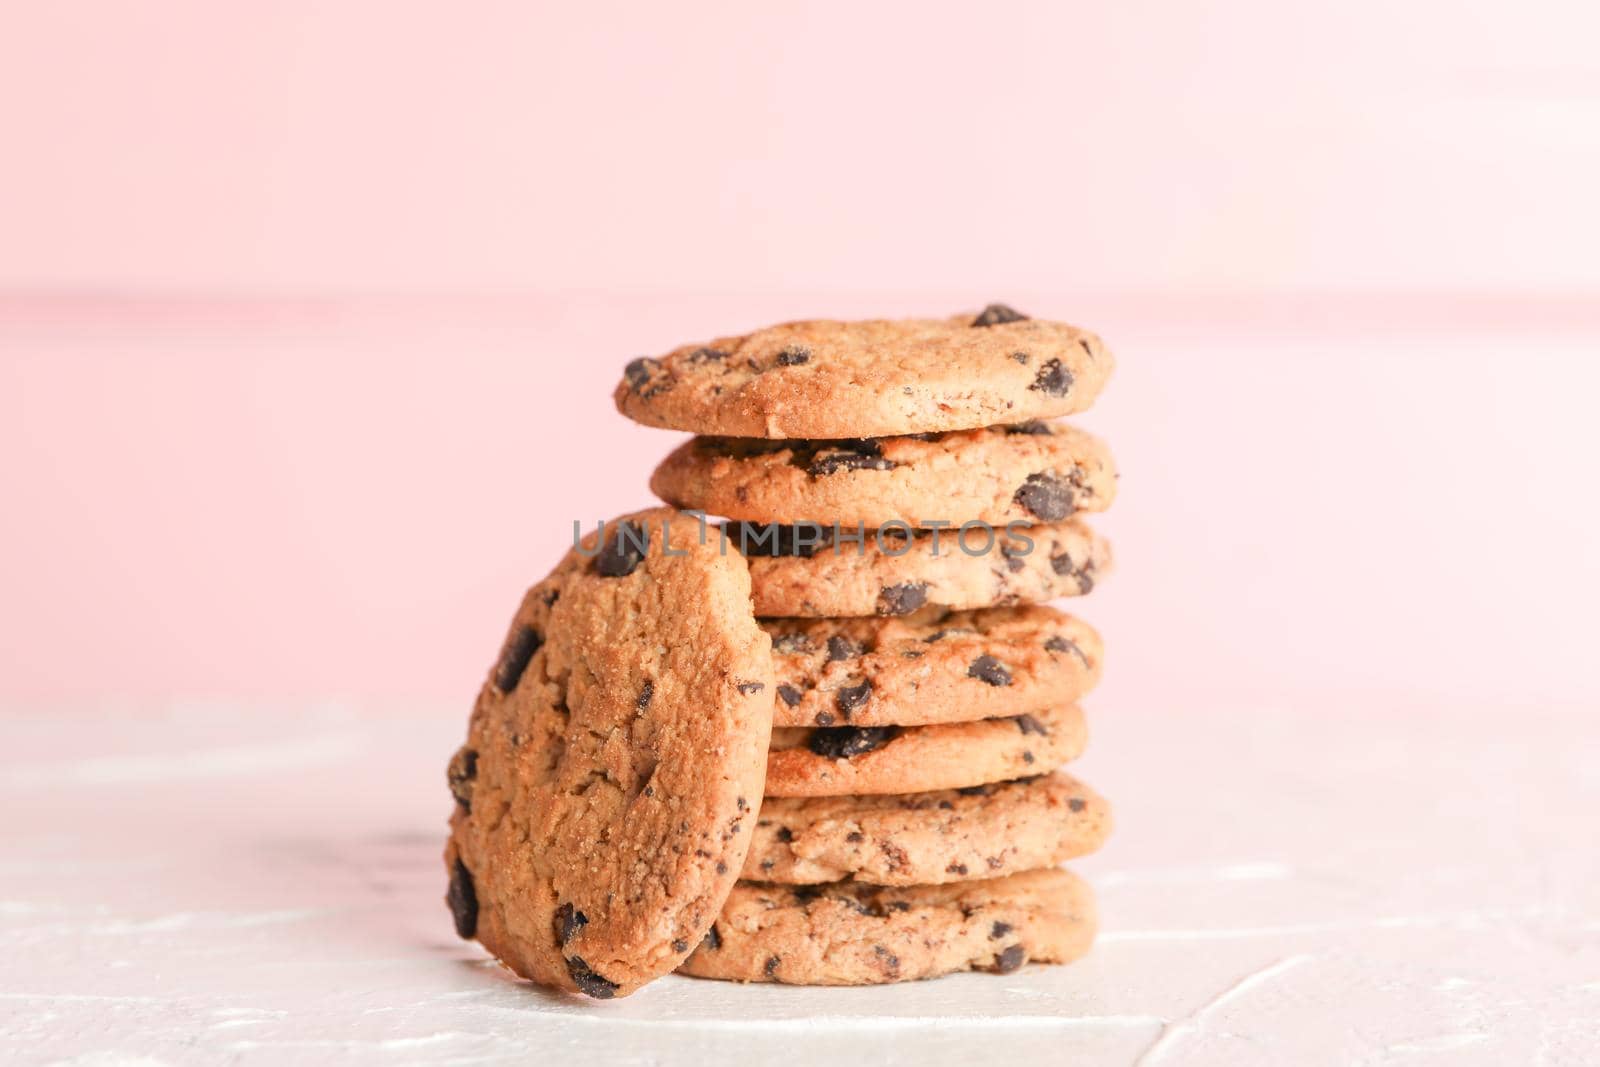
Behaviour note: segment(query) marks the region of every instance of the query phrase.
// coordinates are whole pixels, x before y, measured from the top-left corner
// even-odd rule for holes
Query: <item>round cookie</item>
[[[725,536],[744,552],[749,562],[757,616],[826,617],[906,614],[927,605],[963,610],[1087,594],[1111,566],[1110,544],[1078,519],[1059,523],[989,532],[976,527],[963,539],[955,529],[923,531],[912,536],[837,538],[833,529],[731,524]]]
[[[676,350],[658,359],[644,358],[630,362],[614,394],[618,411],[647,426],[739,437],[810,438],[905,434],[968,428],[1076,413],[1089,407],[1111,374],[1113,357],[1096,335],[1066,324],[1030,319],[999,304],[980,312],[942,319],[791,322]]]
[[[697,437],[681,445],[656,468],[650,489],[673,506],[759,523],[843,525],[853,531],[895,523],[916,526],[981,522],[997,526],[1060,521],[1080,511],[1104,511],[1116,493],[1116,474],[1110,453],[1100,439],[1064,423],[1034,423],[913,436],[840,440],[769,441],[724,437]]]
[[[806,797],[912,793],[969,787],[1017,778],[1054,768],[1082,754],[1088,738],[1084,718],[1076,704],[1007,718],[911,727],[776,728],[773,732],[764,792],[769,797]]]
[[[526,595],[471,717],[467,742],[451,762],[448,781],[456,801],[445,859],[450,878],[448,899],[460,936],[475,938],[516,973],[536,982],[601,998],[623,996],[678,965],[708,929],[742,866],[763,784],[773,691],[770,643],[750,613],[748,576],[742,558],[697,543],[696,523],[658,508],[607,525],[604,543],[593,533]]]
[[[898,795],[766,799],[763,803],[742,877],[785,884],[810,884],[849,880],[879,885],[937,884],[974,877],[995,877],[1052,866],[1097,850],[1112,830],[1111,807],[1101,796],[1060,770],[1043,776],[962,789]]]
[[[808,888],[740,881],[708,934],[678,972],[696,977],[805,985],[869,985],[927,978],[958,971],[984,970],[1007,975],[1029,962],[1069,962],[1090,950],[1098,926],[1093,894],[1082,880],[1065,870],[1046,868],[988,880],[899,888],[843,883]]]
[[[1064,704],[1085,695],[1099,679],[1104,650],[1099,635],[1084,622],[1046,605],[1026,605],[961,612],[927,608],[907,616],[828,619],[766,619],[759,624],[772,637],[776,679],[775,726],[908,726],[1009,716]]]

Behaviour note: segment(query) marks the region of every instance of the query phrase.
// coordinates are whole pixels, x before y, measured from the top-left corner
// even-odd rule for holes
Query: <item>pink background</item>
[[[1123,498],[1102,524],[1119,547],[1120,571],[1077,610],[1105,631],[1113,657],[1102,704],[1270,693],[1329,703],[1596,703],[1595,398],[1600,395],[1600,17],[1580,5],[1363,1],[1334,5],[654,5],[195,3],[10,5],[0,27],[0,701],[123,709],[233,697],[464,707],[518,597],[585,522],[645,503],[647,472],[677,437],[633,427],[610,409],[609,388],[628,357],[790,316],[945,313],[999,299],[1099,329],[1122,360],[1105,402],[1082,421],[1109,437],[1124,467]]]

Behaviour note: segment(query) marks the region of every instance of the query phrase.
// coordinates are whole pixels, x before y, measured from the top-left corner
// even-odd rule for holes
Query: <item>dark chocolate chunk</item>
[[[806,364],[811,358],[812,353],[809,348],[801,345],[790,345],[781,350],[777,355],[777,365],[782,366],[792,366]]]
[[[1088,594],[1094,587],[1093,568],[1087,562],[1081,570],[1076,566],[1068,554],[1063,554],[1050,557],[1050,563],[1053,571],[1059,576],[1075,578],[1081,594]]]
[[[473,749],[464,747],[458,750],[450,762],[447,772],[447,777],[450,790],[454,798],[464,811],[470,812],[470,805],[474,780],[477,772],[478,753]]]
[[[458,936],[464,939],[471,939],[475,933],[478,914],[478,903],[471,874],[458,857],[453,867],[446,898]]]
[[[951,863],[946,867],[946,872],[965,877],[968,873],[968,869],[966,865],[958,863]]]
[[[1044,642],[1044,648],[1049,651],[1070,653],[1078,657],[1085,667],[1090,666],[1086,656],[1075,643],[1061,635],[1053,635]]]
[[[990,939],[999,939],[1005,936],[1011,932],[1013,928],[1011,924],[1001,921],[997,921],[992,924],[990,935]]]
[[[744,682],[738,684],[737,688],[740,693],[744,695],[750,695],[761,692],[764,688],[764,683],[756,682]]]
[[[1070,370],[1063,365],[1059,359],[1052,358],[1041,366],[1033,384],[1029,386],[1030,390],[1043,392],[1050,396],[1065,397],[1069,392],[1074,382],[1074,377]]]
[[[597,999],[609,999],[614,996],[619,986],[598,974],[579,956],[565,958],[569,976],[580,991],[590,997]]]
[[[504,646],[494,674],[494,685],[503,693],[509,693],[514,690],[532,657],[544,642],[543,636],[531,626],[522,626],[512,634]]]
[[[1022,714],[1014,719],[1020,731],[1025,735],[1033,734],[1043,736],[1048,736],[1049,730],[1031,714]]]
[[[894,469],[898,464],[882,456],[881,444],[873,439],[833,441],[819,447],[806,464],[807,472],[814,477],[830,475],[842,470],[872,470],[885,471]]]
[[[1069,799],[1068,804],[1069,810],[1075,813],[1082,812],[1087,806],[1087,802],[1082,798],[1074,797]]]
[[[828,662],[840,661],[861,656],[864,651],[863,646],[841,635],[834,635],[829,638],[827,644],[828,653],[827,658]]]
[[[975,327],[987,327],[1001,324],[1027,320],[1027,316],[1006,305],[998,303],[994,303],[987,306],[971,324]]]
[[[1029,513],[1045,521],[1056,521],[1067,517],[1076,510],[1073,487],[1052,472],[1042,472],[1029,475],[1013,496],[1013,501]]]
[[[776,840],[782,843],[789,843],[793,841],[794,837],[792,830],[787,827],[779,827],[774,834]]]
[[[885,587],[880,592],[876,607],[877,613],[881,615],[902,615],[911,613],[924,605],[927,599],[927,584],[922,582],[907,582]]]
[[[559,943],[564,946],[588,923],[587,917],[582,911],[577,909],[570,903],[564,903],[556,909],[555,918]]]
[[[727,353],[721,350],[706,346],[694,350],[687,358],[688,362],[697,364],[711,361],[720,362],[727,358]]]
[[[820,726],[830,726],[834,723],[835,719],[834,715],[830,712],[824,711],[820,711],[815,714],[814,719],[815,723]]]
[[[813,730],[808,741],[809,750],[822,757],[833,759],[850,758],[877,749],[891,740],[894,735],[894,727],[836,727]]]
[[[719,931],[714,923],[708,930],[701,943],[701,948],[712,951],[719,950],[722,945],[722,941]]]
[[[1009,686],[1013,677],[1003,664],[992,655],[985,654],[980,656],[971,663],[967,673],[968,677],[976,678],[992,686]]]
[[[672,950],[676,953],[685,953],[688,949],[688,944],[686,940],[680,939],[676,939],[671,944]]]
[[[646,680],[635,702],[636,709],[642,711],[648,708],[652,700],[654,691],[653,681]]]
[[[1026,952],[1022,945],[1016,944],[1006,948],[997,956],[994,968],[995,973],[1004,974],[1012,973],[1020,968],[1026,960]]]
[[[764,975],[768,978],[774,978],[777,970],[781,962],[781,958],[776,955],[772,955],[766,960],[763,967]]]
[[[865,703],[869,698],[872,691],[872,685],[869,679],[856,686],[845,687],[837,690],[835,698],[836,706],[847,721],[852,711]]]
[[[1002,427],[1004,433],[1008,435],[1050,436],[1054,433],[1049,423],[1038,419],[1010,425]]]
[[[632,522],[614,523],[598,554],[596,564],[598,573],[605,577],[624,577],[631,574],[642,561],[649,544],[649,531],[639,524]]]
[[[1031,358],[1028,352],[1018,351],[1012,353],[1011,358],[1020,364],[1027,365]]]
[[[625,379],[630,389],[638,393],[661,365],[658,360],[646,357],[631,360],[626,366],[624,372]]]
[[[787,707],[794,707],[801,701],[802,695],[799,690],[792,686],[787,684],[780,684],[777,688],[777,694]]]

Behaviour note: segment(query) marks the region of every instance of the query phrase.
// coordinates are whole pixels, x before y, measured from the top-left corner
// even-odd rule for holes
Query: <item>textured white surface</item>
[[[1576,1064],[1600,1062],[1600,758],[1592,717],[1533,709],[1418,708],[1373,701],[1313,708],[1288,704],[1146,710],[1092,706],[1096,743],[1079,770],[1117,804],[1120,829],[1106,852],[1077,866],[1100,890],[1105,931],[1092,955],[1076,965],[860,990],[742,987],[670,977],[619,1003],[558,999],[512,979],[453,934],[442,902],[443,765],[462,727],[458,708],[415,714],[208,706],[86,718],[14,714],[0,722],[0,799],[8,813],[0,873],[0,1059],[88,1064],[597,1062],[682,1064],[735,1056],[744,1063],[857,1062],[957,1063],[1012,1058],[1078,1064]]]

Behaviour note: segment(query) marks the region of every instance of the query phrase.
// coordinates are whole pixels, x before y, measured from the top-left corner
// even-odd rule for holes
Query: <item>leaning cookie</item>
[[[810,797],[861,794],[899,794],[963,788],[1012,779],[1049,770],[1081,755],[1088,738],[1083,714],[1076,704],[1012,717],[913,727],[774,728],[764,793],[770,797]]]
[[[1068,871],[1051,868],[987,880],[901,888],[872,887],[853,882],[806,888],[740,881],[728,899],[719,918],[678,973],[705,978],[804,985],[870,985],[928,978],[957,971],[982,970],[1007,975],[1029,962],[1069,962],[1087,953],[1098,929],[1094,899],[1087,885]]]
[[[1100,636],[1082,621],[1043,604],[960,612],[927,608],[906,616],[827,619],[766,619],[760,625],[772,636],[776,678],[775,724],[779,726],[910,725],[967,721],[1017,714],[1068,703],[1086,694],[1099,679],[1103,654]]]
[[[1090,788],[1062,771],[1047,775],[962,789],[895,795],[765,799],[742,875],[746,879],[788,884],[810,884],[848,880],[880,885],[936,884],[970,878],[989,878],[1052,866],[1097,850],[1112,830],[1111,806]]]
[[[450,763],[449,783],[455,802],[445,859],[450,878],[447,898],[459,935],[476,939],[517,974],[549,986],[603,998],[622,996],[677,966],[708,929],[743,864],[763,785],[773,694],[769,640],[750,613],[748,577],[742,559],[697,543],[692,522],[667,523],[672,513],[658,508],[609,525],[603,545],[593,534],[525,597],[470,719],[467,743]]]
[[[755,608],[759,616],[826,617],[906,614],[926,605],[965,609],[1041,601],[1087,594],[1111,566],[1111,546],[1078,518],[1064,522],[1009,530],[981,527],[927,531],[908,536],[895,529],[878,536],[828,528],[765,527],[754,524],[730,524],[726,535],[749,559]]]
[[[697,437],[680,446],[659,465],[651,478],[651,490],[674,506],[745,521],[782,524],[815,523],[876,528],[894,524],[917,526],[982,522],[999,528],[1011,523],[1057,522],[1081,511],[1104,511],[1116,495],[1116,471],[1109,451],[1100,439],[1066,424],[1034,423],[913,436],[838,440],[766,441],[725,437]]]
[[[894,435],[968,428],[1076,413],[1089,407],[1111,374],[1113,357],[1096,335],[1065,324],[1030,319],[1002,305],[992,305],[983,312],[942,319],[794,322],[678,349],[658,359],[642,358],[629,363],[614,395],[619,411],[644,425],[726,436],[780,438]]]

